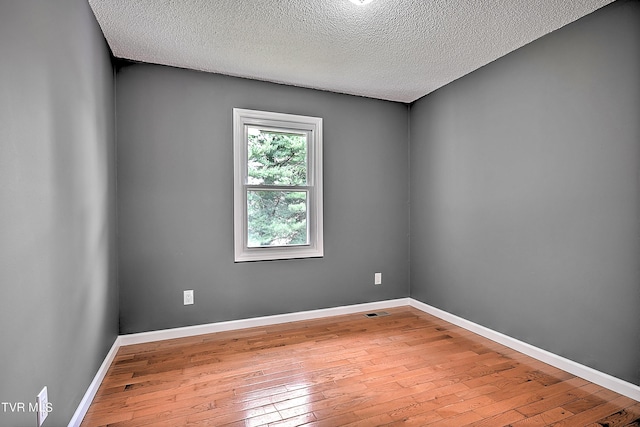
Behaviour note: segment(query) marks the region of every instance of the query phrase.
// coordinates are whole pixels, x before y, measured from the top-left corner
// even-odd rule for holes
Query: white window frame
[[[322,161],[323,124],[322,118],[254,110],[233,108],[234,166],[234,242],[235,262],[255,261],[323,257],[323,192]],[[248,155],[248,126],[270,129],[290,130],[294,132],[303,132],[307,133],[308,181],[306,187],[308,193],[307,212],[308,245],[257,247],[248,247],[247,191],[257,187],[248,183],[247,159]],[[300,186],[291,186],[292,191]],[[288,186],[277,186],[286,190]]]

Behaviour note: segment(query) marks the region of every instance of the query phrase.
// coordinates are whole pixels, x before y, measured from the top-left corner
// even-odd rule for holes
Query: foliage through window
[[[318,118],[240,109],[234,109],[235,207],[235,260],[240,261],[316,257],[323,255],[322,229],[322,120]]]

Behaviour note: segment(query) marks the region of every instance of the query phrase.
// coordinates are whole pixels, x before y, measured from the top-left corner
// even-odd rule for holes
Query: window
[[[323,257],[322,150],[322,118],[240,109],[233,109],[234,144],[234,240],[235,262],[317,257]]]

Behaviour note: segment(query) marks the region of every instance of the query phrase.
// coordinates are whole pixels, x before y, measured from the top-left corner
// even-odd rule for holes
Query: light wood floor
[[[84,420],[82,426],[311,426],[375,426],[379,425],[436,426],[614,426],[640,425],[640,403],[545,364],[410,307],[387,309],[389,316],[372,318],[357,314],[121,347]]]

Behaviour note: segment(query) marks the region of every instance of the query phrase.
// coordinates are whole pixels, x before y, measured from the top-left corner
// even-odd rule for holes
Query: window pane
[[[305,133],[300,134],[271,131],[249,126],[248,131],[248,184],[253,185],[307,185],[307,137]]]
[[[309,244],[307,226],[307,191],[285,191],[247,190],[247,199],[248,247],[288,246]]]

